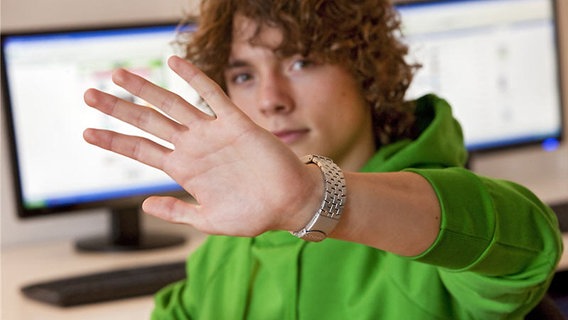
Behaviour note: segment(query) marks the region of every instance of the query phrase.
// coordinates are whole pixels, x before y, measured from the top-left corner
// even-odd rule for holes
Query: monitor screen
[[[94,87],[140,103],[145,104],[111,82],[111,71],[119,67],[124,67],[147,78],[160,85],[176,92],[191,102],[198,103],[198,95],[166,66],[166,59],[175,53],[176,24],[154,25],[113,27],[104,29],[49,31],[2,34],[2,78],[4,98],[3,107],[7,116],[17,198],[18,213],[22,218],[62,212],[77,212],[84,208],[107,207],[112,209],[137,210],[142,200],[149,195],[170,193],[181,194],[182,190],[176,183],[161,171],[92,146],[86,143],[82,137],[83,130],[88,127],[106,128],[130,134],[145,135],[142,131],[104,115],[85,105],[82,95],[87,88]],[[116,217],[118,222],[125,215]]]
[[[543,143],[544,148],[554,148],[562,135],[562,104],[559,61],[559,47],[557,43],[557,20],[555,0],[465,0],[445,1],[425,0],[398,5],[403,27],[403,34],[410,49],[409,61],[422,64],[407,94],[409,99],[432,92],[446,99],[452,107],[455,115],[462,125],[466,146],[471,151],[491,150],[497,148],[516,146],[531,143]]]

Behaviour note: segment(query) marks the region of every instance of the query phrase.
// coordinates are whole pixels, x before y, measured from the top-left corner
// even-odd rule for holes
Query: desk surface
[[[189,241],[184,245],[169,249],[144,252],[111,254],[105,253],[77,253],[70,242],[55,242],[38,245],[23,245],[3,250],[1,259],[1,282],[0,301],[1,319],[7,320],[56,319],[75,319],[87,320],[114,319],[118,317],[123,320],[134,320],[147,319],[153,307],[153,301],[151,296],[66,308],[61,308],[45,304],[28,299],[20,293],[20,289],[23,285],[48,279],[117,268],[171,261],[178,261],[183,259],[203,241],[204,235],[194,231],[190,235]],[[568,250],[565,250],[558,269],[568,270]],[[564,243],[568,245],[568,234],[564,234]]]
[[[184,245],[166,249],[154,250],[144,252],[116,253],[77,253],[70,241],[63,241],[40,244],[16,246],[2,250],[0,271],[1,275],[0,308],[0,318],[4,320],[61,319],[85,320],[116,319],[148,319],[153,306],[152,296],[148,296],[67,308],[61,308],[34,301],[27,298],[20,293],[20,288],[27,284],[50,279],[132,266],[184,260],[205,238],[203,234],[193,231],[188,234],[188,241]]]

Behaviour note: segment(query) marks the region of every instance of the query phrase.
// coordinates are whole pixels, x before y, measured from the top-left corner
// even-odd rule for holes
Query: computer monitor
[[[99,238],[78,240],[77,248],[88,250],[123,250],[156,248],[181,243],[183,238],[166,235],[149,235],[142,232],[139,214],[140,202],[149,195],[162,194],[184,195],[180,186],[162,172],[136,162],[89,145],[82,138],[83,129],[93,126],[135,134],[144,134],[139,130],[99,113],[85,105],[82,95],[87,88],[93,87],[144,103],[111,83],[111,71],[118,67],[124,67],[148,78],[158,84],[176,92],[192,102],[198,102],[198,95],[166,66],[166,58],[175,53],[176,23],[161,24],[70,30],[60,30],[25,32],[2,34],[1,45],[2,61],[3,109],[6,115],[18,214],[22,218],[36,217],[54,213],[78,213],[90,208],[108,208],[112,216],[110,233]]]
[[[398,9],[402,19],[404,38],[410,49],[409,61],[421,63],[423,67],[418,72],[407,94],[408,99],[432,92],[448,100],[456,117],[461,123],[467,148],[472,153],[537,143],[541,143],[545,149],[553,149],[558,145],[562,135],[562,97],[559,61],[560,55],[557,40],[558,18],[555,0],[468,0],[444,1],[426,0],[398,3]]]

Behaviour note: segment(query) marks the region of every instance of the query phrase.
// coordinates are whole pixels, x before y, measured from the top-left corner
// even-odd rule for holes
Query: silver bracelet
[[[323,175],[325,185],[323,199],[320,207],[306,226],[300,230],[291,233],[295,236],[305,240],[318,242],[326,238],[331,231],[335,228],[341,216],[346,200],[346,185],[344,176],[342,171],[331,159],[317,155],[306,155],[301,159],[304,163],[309,164],[314,163],[319,167]]]

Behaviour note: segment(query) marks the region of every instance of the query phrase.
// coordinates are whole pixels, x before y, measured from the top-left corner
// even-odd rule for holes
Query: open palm
[[[95,89],[88,89],[84,96],[87,104],[109,115],[126,122],[170,143],[173,147],[169,148],[145,138],[100,129],[87,129],[84,134],[85,141],[100,147],[123,155],[164,171],[176,181],[195,198],[197,203],[188,203],[172,197],[149,197],[142,208],[149,213],[169,221],[189,224],[206,233],[242,236],[253,236],[272,229],[294,230],[294,216],[313,209],[310,200],[315,190],[321,187],[316,173],[302,164],[295,154],[271,134],[258,126],[236,107],[218,86],[194,66],[178,57],[171,57],[168,62],[171,68],[194,88],[213,110],[216,116],[207,115],[175,94],[151,83],[125,70],[119,70],[114,73],[113,82],[158,108],[161,112],[126,101]]]

